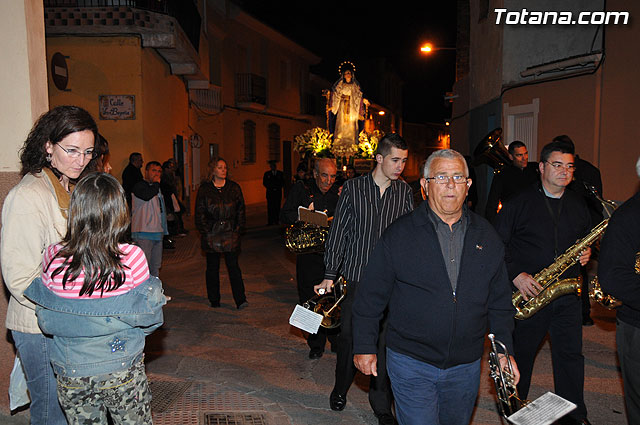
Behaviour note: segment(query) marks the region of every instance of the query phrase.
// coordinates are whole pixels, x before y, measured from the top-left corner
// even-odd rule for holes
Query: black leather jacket
[[[240,186],[227,178],[225,185],[219,189],[215,187],[211,181],[203,182],[198,191],[195,206],[195,224],[201,236],[201,247],[206,252],[232,252],[240,249],[240,234],[244,229],[246,220],[245,215],[245,204]]]

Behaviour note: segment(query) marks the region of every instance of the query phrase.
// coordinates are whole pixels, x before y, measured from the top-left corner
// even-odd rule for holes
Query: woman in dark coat
[[[244,200],[240,186],[227,178],[227,162],[221,158],[215,158],[209,162],[209,178],[201,184],[196,197],[195,214],[195,224],[201,236],[201,245],[206,254],[207,263],[206,276],[207,294],[212,307],[220,307],[220,279],[219,274],[220,257],[223,253],[229,276],[234,300],[238,309],[242,309],[248,306],[241,271],[238,264],[238,258],[240,250],[240,235],[245,225],[245,207]]]

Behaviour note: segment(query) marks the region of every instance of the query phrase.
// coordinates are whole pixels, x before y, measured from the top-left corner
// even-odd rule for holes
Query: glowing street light
[[[443,47],[435,46],[434,47],[432,43],[424,43],[420,48],[420,52],[426,54],[428,54],[438,50],[456,50],[456,48],[454,47]]]
[[[429,53],[433,51],[433,47],[432,45],[433,44],[427,43],[422,46],[421,45],[420,51],[424,53]]]

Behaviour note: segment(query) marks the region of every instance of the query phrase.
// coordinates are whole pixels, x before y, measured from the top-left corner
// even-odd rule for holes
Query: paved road
[[[348,395],[348,405],[342,413],[329,410],[328,399],[333,383],[335,355],[327,351],[320,360],[309,360],[307,347],[300,331],[288,325],[288,319],[297,301],[295,285],[295,258],[283,247],[282,228],[262,226],[267,217],[263,209],[249,210],[249,229],[244,238],[240,260],[250,308],[240,311],[235,309],[224,265],[222,265],[222,308],[211,309],[206,298],[204,280],[205,260],[194,231],[184,238],[178,239],[176,251],[166,251],[161,275],[166,293],[173,298],[165,308],[165,325],[147,340],[146,359],[154,397],[154,424],[267,424],[271,425],[372,424],[377,423],[367,403],[367,378],[359,374]],[[612,313],[595,306],[593,314],[596,325],[584,329],[584,351],[586,359],[585,396],[591,422],[595,425],[625,424],[622,395],[622,385],[615,354],[615,319]],[[501,424],[495,409],[492,382],[488,377],[485,360],[480,393],[472,424]],[[546,343],[541,350],[535,367],[531,397],[535,398],[553,388],[549,347]],[[15,424],[27,423],[28,412],[9,418],[0,416],[0,423]]]

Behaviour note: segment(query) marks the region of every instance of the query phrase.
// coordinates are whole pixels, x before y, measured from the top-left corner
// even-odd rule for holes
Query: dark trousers
[[[339,336],[334,391],[341,394],[346,394],[353,381],[357,370],[353,362],[352,314],[352,309],[358,282],[348,281],[346,297],[341,304],[341,331]],[[378,341],[377,364],[377,377],[371,376],[369,391],[369,401],[373,411],[376,415],[391,414],[392,394],[386,364],[386,346],[385,342],[386,330],[386,316],[382,323]]]
[[[581,297],[582,315],[583,319],[590,317],[591,309],[589,293],[589,285],[588,272],[587,267],[582,267],[580,268],[582,279],[582,288]]]
[[[321,253],[310,253],[308,254],[298,254],[296,258],[296,267],[297,287],[300,304],[302,304],[311,298],[316,295],[313,288],[323,280],[325,270],[324,263],[324,255]],[[334,350],[337,346],[337,336],[340,328],[332,329],[327,329],[320,327],[317,334],[307,334],[307,343],[312,351],[324,352],[326,341],[328,338]]]
[[[208,299],[212,305],[220,305],[220,256],[224,255],[226,265],[232,290],[234,300],[237,306],[246,301],[244,285],[240,268],[238,262],[239,251],[222,253],[214,252],[206,252],[206,259],[207,264],[206,271],[206,282]]]
[[[618,355],[623,377],[625,402],[628,424],[632,425],[636,425],[640,424],[640,328],[634,326],[624,322],[617,320],[616,335],[616,339]]]
[[[584,379],[584,357],[582,353],[582,323],[581,300],[575,295],[566,295],[560,297],[528,319],[522,320],[515,320],[514,341],[514,356],[521,375],[518,390],[520,398],[527,398],[535,359],[538,350],[547,333],[550,337],[555,393],[560,396],[576,404],[578,408],[569,415],[577,419],[582,419],[586,418],[587,413],[583,395]]]
[[[274,192],[267,192],[266,199],[267,197],[268,221],[269,225],[279,223],[279,217],[281,204],[282,194],[281,190]]]

